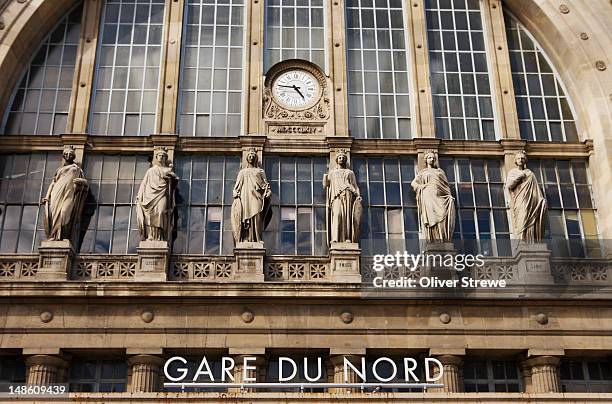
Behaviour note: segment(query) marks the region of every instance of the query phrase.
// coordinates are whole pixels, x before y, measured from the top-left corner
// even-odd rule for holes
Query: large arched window
[[[560,80],[538,43],[512,15],[506,12],[505,18],[510,58],[520,129],[521,138],[525,140],[550,141],[579,141],[575,122],[571,107]]]
[[[425,0],[433,106],[435,119],[436,137],[445,139],[462,140],[495,140],[495,134],[491,89],[480,0]]]
[[[391,0],[376,4],[371,0],[351,0],[346,3],[347,62],[349,93],[349,128],[351,136],[359,138],[411,138],[409,83],[408,57],[402,0]]]
[[[155,132],[155,126],[162,48],[162,39],[164,8],[164,0],[106,0],[104,7],[100,28],[99,48],[96,60],[96,72],[91,105],[89,130],[90,134],[119,135],[148,135]]]
[[[243,0],[229,0],[225,2],[211,2],[207,0],[189,0],[187,4],[183,42],[180,103],[179,108],[179,133],[184,136],[238,136],[241,131],[243,75],[244,19],[245,9]]]
[[[5,117],[3,133],[28,135],[35,134],[60,134],[66,131],[67,120],[81,25],[82,5],[79,5],[63,18],[57,27],[46,37],[28,68],[15,92],[11,106]]]

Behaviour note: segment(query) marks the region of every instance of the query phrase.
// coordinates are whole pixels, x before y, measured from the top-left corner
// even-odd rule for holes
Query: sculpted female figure
[[[346,154],[343,150],[339,150],[336,156],[337,168],[331,170],[323,177],[323,185],[327,190],[327,209],[328,237],[328,242],[348,242],[357,243],[359,236],[359,232],[362,210],[361,198],[355,175],[353,171],[347,167],[348,159]]]
[[[455,200],[451,193],[450,187],[446,176],[443,170],[438,168],[437,155],[433,152],[428,152],[425,156],[426,167],[420,171],[411,184],[417,195],[417,204],[421,231],[426,240],[430,242],[451,242],[455,223]]]
[[[73,146],[67,146],[63,152],[64,163],[56,172],[45,196],[40,203],[44,205],[45,227],[45,231],[47,239],[56,241],[66,239],[71,239],[74,224],[80,216],[87,193],[88,187],[87,181],[82,170],[74,161],[76,157],[75,151]]]
[[[515,238],[530,243],[541,241],[543,233],[544,220],[547,208],[547,204],[533,172],[526,167],[527,157],[525,151],[519,151],[515,157],[515,163],[517,167],[513,169],[508,173],[506,186],[510,193],[510,204],[511,208],[514,233]]]
[[[168,163],[168,154],[166,148],[155,148],[152,165],[147,171],[140,185],[136,198],[138,227],[142,240],[155,241],[165,241],[169,240],[172,230],[172,221],[174,209],[174,192],[178,178]]]
[[[257,152],[253,149],[247,153],[247,166],[241,169],[238,174],[233,192],[234,201],[231,210],[231,219],[234,239],[236,244],[240,242],[258,242],[263,241],[262,234],[264,229],[271,219],[270,199],[271,195],[271,188],[266,178],[264,170],[258,166],[258,159]]]

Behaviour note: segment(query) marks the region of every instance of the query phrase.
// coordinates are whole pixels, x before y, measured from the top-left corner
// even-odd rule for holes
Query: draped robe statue
[[[68,146],[63,153],[64,164],[58,168],[48,189],[46,195],[41,202],[44,207],[44,219],[45,231],[47,239],[55,241],[66,239],[71,240],[74,226],[80,217],[87,194],[88,188],[87,181],[82,170],[74,161],[76,156],[73,146]]]
[[[514,237],[517,239],[530,243],[541,241],[543,236],[544,220],[547,208],[547,204],[534,173],[526,167],[527,157],[524,152],[518,152],[515,158],[515,163],[518,167],[513,169],[508,173],[506,186],[510,193],[510,203]]]
[[[420,171],[411,184],[416,193],[419,219],[421,232],[427,241],[431,242],[444,243],[451,242],[454,230],[455,222],[455,200],[451,193],[450,187],[446,176],[443,170],[437,167],[437,156],[432,152],[425,155],[426,167]]]
[[[349,242],[358,243],[362,211],[362,200],[354,172],[347,167],[347,155],[342,151],[337,154],[336,160],[338,167],[329,171],[323,178],[323,185],[327,191],[327,213],[328,235],[328,243],[337,242]]]
[[[174,192],[178,178],[168,164],[168,155],[166,149],[157,149],[154,153],[153,165],[147,171],[140,185],[136,198],[138,226],[141,238],[141,240],[156,241],[168,241],[171,237],[175,201],[174,196]]]
[[[270,200],[271,194],[271,188],[266,178],[264,170],[257,166],[258,160],[257,153],[252,149],[247,155],[247,166],[243,168],[239,171],[233,191],[233,196],[234,200],[231,209],[231,221],[234,240],[236,244],[240,242],[258,242],[263,241],[262,235],[271,218]]]

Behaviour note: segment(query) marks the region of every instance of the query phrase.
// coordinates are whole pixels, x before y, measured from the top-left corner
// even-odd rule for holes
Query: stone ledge
[[[376,300],[394,301],[403,300],[422,300],[441,299],[447,301],[484,300],[514,301],[518,298],[523,300],[568,300],[572,301],[583,300],[612,300],[612,287],[608,286],[601,287],[585,285],[557,285],[511,286],[504,288],[481,290],[467,290],[461,293],[451,290],[435,290],[421,289],[396,291],[385,289],[376,293],[362,288],[360,284],[321,282],[295,283],[287,282],[212,282],[208,283],[186,282],[154,282],[120,281],[111,282],[97,281],[21,281],[0,283],[0,298],[21,298],[25,296],[32,298],[68,297],[73,298],[111,297],[150,298],[154,297],[173,298],[217,298],[221,297],[250,298],[298,298],[305,299],[320,298]]]
[[[192,403],[207,402],[216,403],[220,400],[236,403],[250,403],[255,402],[275,404],[280,403],[294,403],[298,402],[309,403],[382,403],[395,402],[399,403],[414,402],[441,403],[462,403],[466,404],[499,402],[552,403],[596,402],[607,403],[612,402],[612,393],[542,393],[538,394],[520,393],[375,393],[274,393],[265,392],[257,393],[252,392],[236,393],[217,392],[219,393],[70,393],[67,398],[45,398],[45,402],[62,403],[71,403],[75,401],[94,403],[122,402],[129,403],[139,403],[165,401],[179,401]],[[32,401],[20,400],[21,403],[35,403],[40,401]]]

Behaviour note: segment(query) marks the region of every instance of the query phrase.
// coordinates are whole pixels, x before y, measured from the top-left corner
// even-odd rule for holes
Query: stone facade
[[[432,290],[392,291],[383,295],[360,287],[359,280],[371,281],[371,263],[357,247],[332,249],[327,256],[266,255],[265,248],[238,248],[233,255],[171,255],[169,248],[140,248],[137,254],[79,254],[71,246],[42,246],[36,254],[0,254],[0,358],[16,357],[25,362],[27,383],[43,384],[67,382],[70,365],[80,358],[117,358],[128,365],[126,393],[73,393],[73,397],[95,402],[144,402],[160,398],[217,402],[221,397],[240,402],[311,402],[316,395],[318,402],[405,402],[409,400],[429,402],[523,401],[528,402],[611,402],[612,393],[562,393],[559,365],[564,358],[595,358],[610,362],[612,309],[611,251],[609,244],[600,259],[559,259],[536,247],[516,251],[514,257],[487,259],[485,267],[469,273],[475,279],[508,281],[507,289],[448,292]],[[612,240],[612,115],[612,74],[610,57],[612,8],[605,0],[543,0],[481,0],[488,45],[492,52],[491,82],[500,141],[448,141],[435,138],[423,0],[405,2],[411,70],[413,140],[370,140],[349,138],[344,1],[326,1],[329,27],[326,80],[329,110],[324,133],[284,133],[267,131],[263,100],[266,87],[262,61],[264,1],[248,1],[242,135],[237,138],[178,137],[176,127],[184,0],[167,0],[156,132],[148,136],[99,136],[86,134],[102,8],[100,0],[84,0],[83,24],[66,133],[58,136],[0,135],[2,153],[59,152],[67,145],[74,145],[79,165],[89,153],[147,153],[155,147],[167,147],[170,161],[179,153],[217,153],[243,155],[253,147],[264,160],[266,154],[334,156],[337,150],[346,148],[351,158],[373,155],[417,157],[421,169],[426,151],[435,149],[441,157],[493,157],[503,161],[504,174],[514,167],[514,153],[524,149],[531,158],[588,158],[601,239]],[[351,360],[375,356],[433,356],[444,364],[444,389],[422,393],[367,392],[338,390],[325,393],[281,393],[242,391],[179,394],[161,391],[163,362],[172,355],[255,357],[262,367],[277,354],[298,355],[311,351],[324,352],[330,382],[338,381],[338,355],[350,356]],[[527,142],[520,139],[502,7],[509,9],[544,47],[564,83],[575,108],[581,142]],[[0,1],[0,109],[5,112],[21,74],[47,31],[76,4],[76,0]],[[521,393],[465,393],[463,365],[472,357],[520,362]],[[420,268],[416,274],[392,267],[386,278],[425,276],[430,269]],[[266,373],[252,375],[263,382]]]

